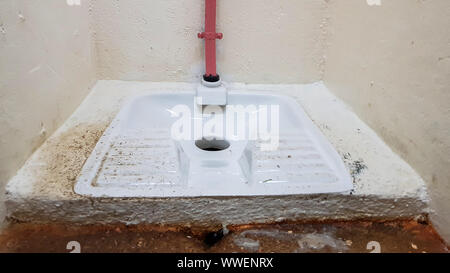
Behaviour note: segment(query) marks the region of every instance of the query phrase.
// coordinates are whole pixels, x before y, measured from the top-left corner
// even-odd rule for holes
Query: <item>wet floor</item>
[[[160,253],[175,252],[201,253],[206,252],[250,252],[263,253],[272,252],[279,253],[328,252],[382,252],[425,253],[448,252],[448,249],[431,225],[414,221],[399,221],[381,222],[360,221],[356,222],[302,223],[289,223],[262,225],[230,226],[224,230],[206,231],[183,228],[144,225],[130,226],[121,225],[101,226],[74,226],[58,224],[46,225],[20,224],[12,224],[0,234],[0,252],[70,252],[79,248],[81,252],[156,252]]]

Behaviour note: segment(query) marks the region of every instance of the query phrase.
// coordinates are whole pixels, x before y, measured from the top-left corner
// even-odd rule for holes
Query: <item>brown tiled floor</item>
[[[448,252],[447,248],[435,231],[429,224],[412,221],[399,221],[381,222],[360,221],[356,222],[306,223],[291,223],[229,227],[229,233],[212,245],[206,244],[215,242],[213,234],[198,230],[192,230],[170,227],[146,226],[147,225],[131,226],[118,225],[110,226],[78,226],[54,225],[12,224],[0,234],[0,252],[71,252],[66,249],[68,242],[73,241],[79,242],[81,246],[81,252],[365,252],[369,252],[368,247],[369,241],[373,245],[380,247],[381,252]]]

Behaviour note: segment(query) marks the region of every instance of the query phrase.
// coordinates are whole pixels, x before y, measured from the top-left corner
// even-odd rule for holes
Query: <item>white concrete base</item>
[[[36,151],[7,186],[7,215],[11,220],[41,222],[71,222],[80,224],[121,222],[130,224],[145,223],[190,225],[201,226],[221,223],[232,224],[242,224],[254,222],[270,222],[284,220],[299,220],[350,219],[373,218],[377,219],[410,218],[429,213],[425,184],[415,171],[384,144],[379,137],[339,100],[329,92],[322,83],[307,85],[246,85],[234,84],[229,86],[230,91],[270,91],[292,97],[299,103],[343,158],[353,177],[354,191],[347,193],[283,196],[163,198],[100,198],[80,196],[73,192],[73,187],[83,165],[105,129],[129,96],[166,92],[196,91],[196,84],[100,81],[83,103],[58,131]]]

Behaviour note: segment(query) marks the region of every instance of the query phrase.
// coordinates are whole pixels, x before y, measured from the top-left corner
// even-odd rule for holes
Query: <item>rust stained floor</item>
[[[80,243],[82,252],[189,252],[199,253],[208,252],[280,252],[284,253],[301,252],[369,252],[368,247],[369,242],[375,245],[379,244],[381,252],[424,253],[448,252],[448,249],[439,236],[429,224],[412,221],[390,221],[386,222],[354,221],[350,222],[306,223],[288,223],[264,225],[252,225],[229,227],[229,233],[211,246],[205,243],[205,238],[211,238],[212,234],[205,231],[182,228],[144,225],[132,226],[119,225],[103,226],[73,226],[58,224],[44,225],[22,224],[12,224],[7,228],[3,230],[0,236],[0,252],[71,252],[66,249],[68,242],[75,241]]]

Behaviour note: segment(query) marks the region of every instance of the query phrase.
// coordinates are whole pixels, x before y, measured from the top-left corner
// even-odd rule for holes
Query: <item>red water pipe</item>
[[[223,33],[216,33],[216,0],[205,0],[205,31],[201,33],[198,33],[198,38],[205,39],[205,54],[206,72],[203,78],[207,81],[214,82],[219,81],[219,76],[216,70],[216,39],[223,39]]]

